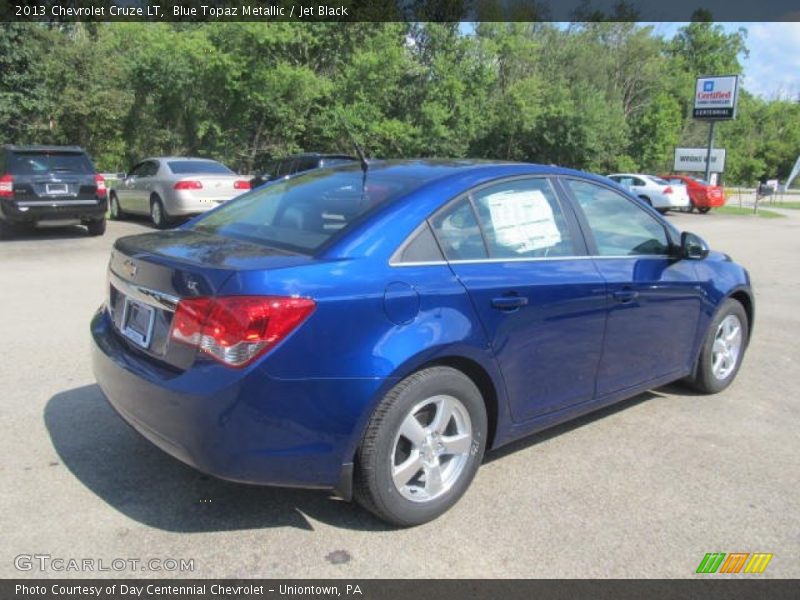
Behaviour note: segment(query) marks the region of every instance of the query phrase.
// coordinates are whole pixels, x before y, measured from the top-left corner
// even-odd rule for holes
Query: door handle
[[[491,300],[491,304],[493,308],[504,311],[512,312],[528,304],[528,298],[524,296],[511,295],[507,296],[497,297]]]
[[[623,289],[612,292],[612,297],[619,302],[624,304],[629,303],[636,299],[638,297],[639,293],[631,289]]]

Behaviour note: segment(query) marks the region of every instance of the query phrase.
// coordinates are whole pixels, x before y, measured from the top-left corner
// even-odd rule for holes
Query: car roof
[[[639,177],[646,178],[659,177],[654,175],[641,173],[613,173],[608,175],[609,178],[613,176],[618,177]]]
[[[220,161],[210,158],[197,157],[175,156],[150,156],[138,161],[140,163],[149,160],[172,161],[185,161],[208,162],[215,162],[219,163]]]
[[[85,152],[80,146],[74,145],[39,145],[35,144],[27,145],[5,144],[0,147],[5,150],[13,152],[30,152],[34,151],[49,152]]]
[[[275,160],[284,160],[300,158],[334,158],[347,159],[355,161],[359,158],[349,155],[345,154],[325,153],[319,153],[309,152],[307,153],[301,153],[289,155]]]

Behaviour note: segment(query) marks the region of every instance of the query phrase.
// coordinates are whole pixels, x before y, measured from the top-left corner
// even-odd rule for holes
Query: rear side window
[[[168,166],[171,172],[176,175],[195,174],[223,174],[228,175],[234,173],[229,168],[222,164],[214,161],[168,161]]]
[[[522,258],[568,256],[575,254],[571,236],[562,210],[548,180],[539,178],[514,180],[483,188],[473,193],[473,201],[482,225],[490,256],[494,258]]]
[[[258,188],[231,201],[195,221],[191,228],[219,235],[245,240],[304,254],[313,254],[332,238],[345,231],[364,216],[386,203],[402,196],[419,186],[419,181],[407,175],[380,172],[370,173],[364,189],[362,170],[357,169],[332,171],[314,170],[290,179],[280,180]]]
[[[410,238],[407,243],[403,245],[393,258],[391,262],[400,264],[407,263],[417,263],[440,262],[444,260],[441,251],[433,234],[427,222],[425,222]]]
[[[597,253],[601,256],[664,255],[669,253],[670,245],[665,227],[654,217],[638,206],[631,200],[605,187],[578,180],[566,180],[567,184],[574,195],[587,221],[597,247]]]
[[[50,173],[68,173],[91,174],[95,172],[93,166],[86,154],[73,152],[37,152],[14,152],[10,154],[7,168],[9,172],[22,175],[32,175]]]
[[[446,256],[450,260],[476,260],[488,258],[487,251],[477,219],[469,199],[465,197],[455,202],[436,215],[431,220],[431,224]]]

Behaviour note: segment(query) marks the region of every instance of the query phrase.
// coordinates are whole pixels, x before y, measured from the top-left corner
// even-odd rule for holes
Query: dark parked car
[[[290,156],[272,161],[264,171],[250,180],[251,187],[255,188],[268,182],[302,172],[308,171],[313,169],[329,167],[349,162],[358,161],[358,159],[349,155],[337,154],[304,153]]]
[[[91,160],[85,151],[76,146],[28,146],[4,145],[0,148],[0,235],[8,237],[25,227],[32,227],[41,222],[79,222],[87,226],[90,235],[103,235],[106,227],[107,194],[103,177],[96,172]]]
[[[117,239],[109,265],[107,300],[91,321],[94,372],[101,388],[117,412],[154,445],[202,471],[233,481],[333,489],[393,523],[410,526],[435,518],[454,504],[469,486],[486,450],[681,378],[705,394],[722,391],[735,379],[753,328],[753,296],[746,270],[690,233],[679,232],[653,209],[608,179],[556,167],[459,161],[371,162],[365,179],[358,163],[281,180],[243,195],[173,230]]]

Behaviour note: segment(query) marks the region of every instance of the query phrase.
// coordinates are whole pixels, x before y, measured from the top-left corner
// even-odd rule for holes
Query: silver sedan
[[[138,214],[149,215],[156,227],[161,228],[168,226],[172,218],[202,213],[250,189],[249,178],[239,176],[223,164],[209,159],[185,157],[152,157],[139,162],[121,179],[111,186],[109,193],[111,217],[115,219],[123,218],[125,214]]]

